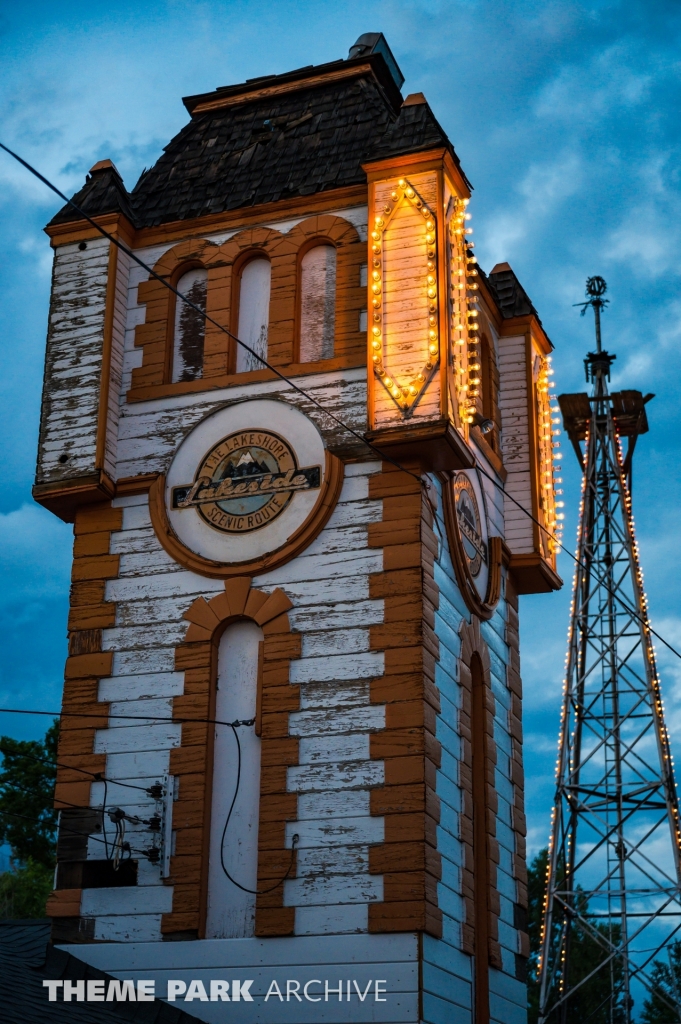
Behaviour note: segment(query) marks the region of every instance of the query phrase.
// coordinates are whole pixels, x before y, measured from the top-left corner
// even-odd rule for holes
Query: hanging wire
[[[268,894],[278,888],[288,878],[293,867],[296,847],[299,840],[299,834],[292,835],[291,856],[288,868],[284,876],[277,881],[274,885],[266,889],[260,890],[247,888],[235,880],[226,867],[224,859],[224,845],[228,827],[236,802],[240,788],[242,755],[239,737],[235,726],[231,725],[237,748],[237,772],[235,789],[223,830],[220,845],[220,859],[223,872],[232,883],[239,889],[249,894],[258,895]],[[247,724],[254,724],[254,720]]]
[[[158,274],[119,239],[109,233],[33,166],[0,141],[0,147],[71,207],[99,233],[127,255],[144,270],[202,317],[256,358],[259,362],[341,427],[366,446],[381,460],[389,463],[418,481],[436,523],[438,519],[434,505],[428,492],[427,481],[377,447],[363,435],[347,424],[324,406],[321,402],[298,385],[279,369],[270,363],[228,329],[208,315],[205,311]],[[483,468],[476,459],[478,471],[488,479],[526,515],[562,550],[579,565],[577,557],[521,503],[505,490],[504,486]],[[650,626],[650,632],[675,655],[681,659],[681,653]]]

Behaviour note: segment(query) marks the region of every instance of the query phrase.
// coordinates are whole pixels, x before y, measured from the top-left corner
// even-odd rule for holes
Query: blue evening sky
[[[374,2],[163,0],[153,3],[26,2],[0,5],[0,138],[72,194],[96,159],[114,160],[129,187],[188,119],[180,97],[257,76],[344,57],[362,32],[383,30],[406,77],[404,92],[423,91],[452,140],[475,190],[471,204],[478,258],[486,269],[508,259],[533,300],[556,349],[554,362],[559,391],[584,390],[582,359],[593,338],[591,319],[581,319],[572,304],[582,300],[586,276],[599,273],[607,279],[612,305],[605,315],[604,343],[618,354],[612,386],[656,392],[648,413],[652,431],[638,443],[634,476],[634,508],[654,626],[681,648],[681,556],[677,539],[681,477],[679,461],[681,202],[679,187],[681,104],[681,4],[667,0],[378,0]],[[28,708],[58,709],[64,660],[71,529],[32,502],[30,491],[34,469],[52,253],[42,228],[60,204],[43,186],[0,152],[0,454],[2,469],[0,496],[0,705]],[[560,594],[522,598],[521,623],[530,851],[545,844],[549,820],[572,565],[562,554],[559,569],[567,584]],[[681,663],[657,644],[674,750],[681,751]],[[566,544],[574,544],[579,486],[577,462],[565,442]],[[50,720],[1,714],[0,733],[37,738]]]

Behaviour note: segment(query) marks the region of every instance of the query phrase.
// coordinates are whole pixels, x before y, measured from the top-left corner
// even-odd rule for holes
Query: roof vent
[[[348,59],[367,56],[374,53],[380,53],[385,61],[399,91],[405,80],[385,38],[382,33],[364,33],[359,37],[354,45],[349,50]]]

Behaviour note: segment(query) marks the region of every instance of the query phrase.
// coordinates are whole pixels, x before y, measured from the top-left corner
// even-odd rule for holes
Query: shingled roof
[[[66,951],[49,944],[51,922],[47,919],[20,921],[0,919],[0,1018],[4,1024],[125,1024],[200,1024],[198,1019],[177,1006],[172,1006],[158,998],[148,1002],[48,1002],[48,991],[42,985],[45,979],[91,980],[104,981],[108,987],[111,976],[81,961]]]
[[[425,101],[403,103],[394,75],[380,51],[363,56],[258,79],[184,99],[193,118],[165,148],[156,165],[143,173],[132,192],[127,195],[116,172],[93,171],[73,201],[91,216],[123,211],[136,227],[154,226],[367,182],[361,165],[370,160],[446,146],[458,164],[453,148]],[[49,222],[53,225],[80,219],[72,207],[66,206]]]

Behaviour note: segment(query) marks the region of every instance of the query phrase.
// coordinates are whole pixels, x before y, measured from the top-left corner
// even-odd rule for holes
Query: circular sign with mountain
[[[172,509],[195,509],[206,523],[216,529],[229,533],[245,533],[260,529],[270,523],[285,510],[295,493],[320,488],[321,466],[299,467],[293,449],[283,438],[268,430],[236,431],[221,440],[208,451],[198,467],[195,479],[191,485],[175,486],[172,491]]]
[[[461,472],[456,475],[453,483],[457,523],[465,556],[472,577],[477,578],[487,560],[486,544],[482,535],[482,524],[474,487],[468,476]]]
[[[276,399],[254,399],[224,404],[193,425],[179,442],[167,470],[150,492],[150,515],[159,541],[175,560],[195,571],[225,576],[241,567],[252,572],[288,557],[311,541],[331,513],[340,492],[343,475],[342,463],[327,450],[317,425],[295,405]]]

